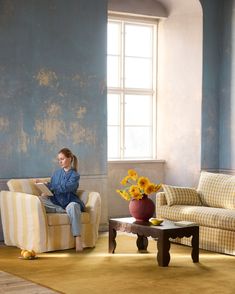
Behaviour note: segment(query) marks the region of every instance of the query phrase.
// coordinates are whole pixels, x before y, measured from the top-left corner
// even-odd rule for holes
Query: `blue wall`
[[[80,172],[84,175],[98,175],[106,174],[107,155],[106,122],[107,117],[106,102],[106,31],[107,5],[106,0],[43,0],[38,1],[24,0],[1,0],[0,5],[0,106],[0,178],[49,176],[56,165],[55,157],[62,147],[69,147],[80,157]]]
[[[229,0],[223,1],[217,0],[201,0],[203,11],[203,84],[202,117],[202,151],[201,155],[202,161],[202,169],[211,169],[223,171],[235,170],[235,81],[234,77],[235,71],[235,15],[233,11],[235,7],[235,0]]]
[[[223,17],[222,50],[223,56],[221,65],[220,96],[220,169],[225,170],[235,170],[235,0],[225,0],[224,5]]]

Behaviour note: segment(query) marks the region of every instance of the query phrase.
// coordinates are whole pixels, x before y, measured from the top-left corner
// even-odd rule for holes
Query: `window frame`
[[[123,27],[126,24],[133,24],[142,26],[146,25],[150,25],[153,29],[152,44],[152,89],[145,89],[126,88],[124,79],[123,74],[125,69],[124,68],[125,50],[123,42],[123,37],[121,37],[120,44],[121,49],[122,53],[120,64],[119,72],[120,82],[120,87],[107,87],[107,95],[111,94],[115,94],[120,95],[120,100],[121,100],[119,104],[120,108],[120,139],[119,158],[109,158],[108,156],[108,161],[141,161],[156,160],[156,135],[157,127],[156,129],[157,117],[157,67],[158,63],[157,59],[158,53],[158,26],[159,20],[155,18],[150,18],[125,15],[119,14],[109,13],[108,18],[108,22],[121,22],[121,35],[123,32]],[[152,132],[151,131],[152,139],[152,157],[134,157],[132,158],[128,157],[124,157],[125,148],[124,146],[125,130],[126,126],[125,121],[125,106],[124,99],[125,95],[150,95],[152,98],[152,126],[151,124]],[[107,58],[110,56],[107,51]]]

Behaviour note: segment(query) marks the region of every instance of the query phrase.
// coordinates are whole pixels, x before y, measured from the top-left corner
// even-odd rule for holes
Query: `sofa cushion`
[[[235,211],[227,209],[209,207],[197,206],[175,205],[174,208],[168,206],[168,205],[164,205],[156,209],[157,217],[164,218],[175,221],[189,221],[197,223],[200,226],[209,227],[227,230],[235,231]]]
[[[203,205],[213,207],[235,209],[235,176],[222,174],[218,174],[206,172],[201,172],[200,178],[199,180],[198,191]]]
[[[191,205],[200,206],[201,204],[201,202],[198,194],[196,190],[196,189],[184,187],[179,187],[167,185],[162,185],[164,191],[168,206],[177,205]]]
[[[67,213],[47,213],[47,218],[48,224],[49,226],[64,225],[70,225],[70,221]],[[81,215],[81,223],[84,224],[89,223],[90,220],[89,213],[85,212],[84,211]]]

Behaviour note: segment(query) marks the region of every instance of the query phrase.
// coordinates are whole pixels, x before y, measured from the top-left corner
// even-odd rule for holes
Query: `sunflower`
[[[152,183],[151,183],[147,185],[144,190],[144,193],[148,195],[154,192],[155,192],[155,185]]]
[[[130,178],[130,176],[125,176],[127,177],[123,178],[121,182],[120,181],[121,185],[125,186],[126,184],[127,186],[128,181]]]
[[[129,190],[130,195],[135,198],[140,196],[141,195],[139,187],[136,185],[132,185]]]
[[[157,184],[155,185],[154,186],[154,191],[152,192],[155,192],[159,191],[162,187],[162,185],[161,184]]]
[[[135,170],[131,169],[129,171],[128,169],[128,174],[131,179],[135,181],[137,180],[138,176],[137,172]]]
[[[150,182],[148,178],[146,177],[140,177],[138,180],[138,185],[141,189],[145,189],[149,184]]]
[[[131,197],[129,193],[127,191],[123,190],[116,190],[117,194],[118,192],[122,198],[128,201],[130,201]]]

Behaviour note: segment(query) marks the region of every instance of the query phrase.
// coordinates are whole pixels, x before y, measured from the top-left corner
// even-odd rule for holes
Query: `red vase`
[[[145,195],[144,195],[142,199],[138,200],[134,199],[131,200],[129,204],[129,209],[131,216],[133,216],[136,220],[137,221],[144,222],[148,222],[149,220],[153,215],[155,211],[155,205],[153,201]]]

